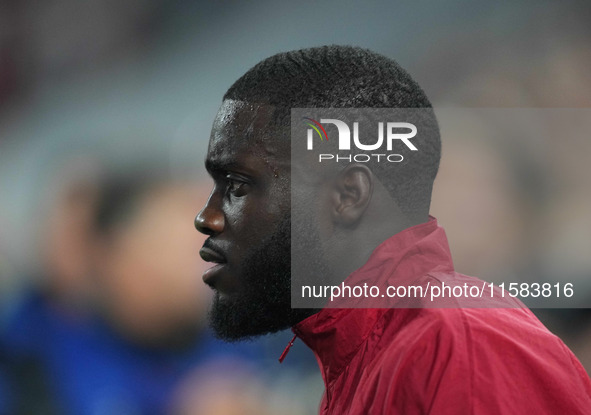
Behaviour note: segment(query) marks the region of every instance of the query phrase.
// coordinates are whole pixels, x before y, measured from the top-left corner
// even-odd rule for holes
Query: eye
[[[227,184],[226,189],[227,193],[235,197],[241,197],[247,194],[248,188],[248,183],[242,180],[231,174],[226,175],[226,182]]]

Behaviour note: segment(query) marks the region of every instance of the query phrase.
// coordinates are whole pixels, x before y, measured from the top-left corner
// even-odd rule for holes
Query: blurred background
[[[431,211],[446,229],[458,271],[492,281],[574,281],[580,301],[571,308],[534,310],[551,330],[562,338],[591,372],[591,282],[591,138],[584,122],[591,103],[591,6],[587,0],[502,2],[455,0],[443,2],[339,1],[259,2],[179,0],[54,0],[43,2],[0,0],[0,414],[315,414],[323,388],[313,355],[297,341],[283,365],[276,361],[291,337],[288,331],[250,343],[227,345],[214,340],[204,324],[210,293],[200,279],[205,266],[197,254],[203,240],[191,225],[211,187],[202,167],[211,124],[224,92],[239,76],[263,58],[280,51],[334,43],[364,46],[396,59],[422,85],[436,108],[442,108],[443,157]],[[537,137],[507,125],[493,125],[480,111],[459,130],[445,110],[499,108],[567,108],[532,120],[541,133]]]

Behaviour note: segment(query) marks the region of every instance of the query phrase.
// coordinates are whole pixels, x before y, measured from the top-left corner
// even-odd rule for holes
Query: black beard
[[[253,337],[286,329],[292,326],[318,311],[309,309],[291,309],[291,223],[289,216],[281,222],[276,232],[247,254],[243,269],[243,292],[222,297],[216,291],[210,314],[210,324],[217,338],[227,341],[233,341],[249,339]]]

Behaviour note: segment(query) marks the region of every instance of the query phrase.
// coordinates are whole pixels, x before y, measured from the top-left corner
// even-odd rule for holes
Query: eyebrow
[[[228,164],[228,163],[223,162],[216,160],[212,160],[208,158],[206,158],[205,163],[205,167],[207,171],[211,174],[218,172],[221,172],[227,170]]]
[[[206,157],[205,162],[205,168],[209,175],[213,177],[217,175],[226,174],[229,172],[235,172],[254,179],[256,177],[264,173],[260,168],[250,163],[262,157],[254,156],[254,159],[247,157],[245,159],[238,158],[235,154],[229,155],[213,155],[213,157]],[[272,161],[273,165],[278,166],[290,164],[290,160],[283,161],[276,159]],[[270,160],[266,160],[265,163],[268,169],[271,165]]]
[[[207,158],[205,161],[205,167],[207,171],[210,175],[220,174],[225,173],[232,170],[239,170],[243,172],[248,175],[252,174],[250,169],[244,165],[236,161],[231,159],[227,161],[221,160],[211,159]]]

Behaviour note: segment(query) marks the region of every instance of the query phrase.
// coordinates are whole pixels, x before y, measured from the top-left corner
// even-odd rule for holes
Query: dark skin
[[[298,175],[298,183],[307,183],[295,203],[313,204],[316,217],[310,218],[318,227],[318,233],[331,281],[337,284],[365,263],[374,249],[382,242],[400,231],[421,222],[408,220],[402,213],[387,191],[367,166],[355,163],[341,166],[328,174],[311,171],[310,167],[291,166],[290,156],[291,148],[289,140],[270,127],[274,108],[270,106],[239,101],[225,100],[218,113],[212,129],[206,163],[206,167],[214,182],[214,187],[206,204],[195,218],[196,229],[209,236],[200,253],[203,259],[218,264],[204,274],[204,281],[213,288],[220,299],[241,295],[245,290],[244,265],[250,250],[274,233],[291,210],[291,174]],[[286,328],[298,321],[285,321]],[[423,222],[428,219],[425,211]]]
[[[214,182],[214,187],[206,204],[195,218],[195,227],[201,232],[210,236],[200,253],[203,259],[209,262],[223,262],[212,276],[204,275],[204,279],[222,295],[239,292],[241,283],[240,272],[243,258],[249,247],[255,245],[271,231],[277,227],[284,213],[290,209],[289,186],[289,158],[285,159],[284,152],[272,141],[252,132],[253,128],[259,128],[270,120],[271,109],[239,102],[225,101],[218,112],[211,135],[206,162],[206,167]]]

